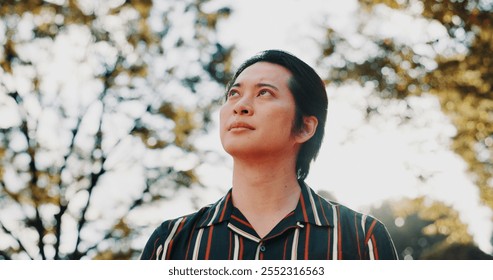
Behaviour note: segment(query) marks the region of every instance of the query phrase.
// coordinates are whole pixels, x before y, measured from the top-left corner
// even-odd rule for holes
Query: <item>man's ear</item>
[[[315,134],[317,127],[318,123],[318,119],[314,116],[304,116],[303,119],[303,128],[297,133],[296,138],[297,142],[301,144],[309,140]]]

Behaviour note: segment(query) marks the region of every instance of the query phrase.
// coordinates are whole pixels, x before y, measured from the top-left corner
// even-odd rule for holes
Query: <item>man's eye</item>
[[[227,95],[228,97],[232,97],[238,95],[239,94],[236,90],[233,90],[229,91]]]
[[[267,90],[261,90],[258,95],[260,96],[271,95],[271,92]]]

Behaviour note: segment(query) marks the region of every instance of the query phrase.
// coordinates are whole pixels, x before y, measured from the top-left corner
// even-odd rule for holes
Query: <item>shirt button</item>
[[[260,251],[265,252],[266,248],[263,244],[261,247],[260,245]]]

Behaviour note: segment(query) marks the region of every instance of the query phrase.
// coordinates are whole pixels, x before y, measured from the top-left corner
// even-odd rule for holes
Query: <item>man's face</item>
[[[292,94],[288,86],[289,79],[292,75],[289,71],[280,65],[264,62],[258,62],[246,68],[237,78],[227,94],[227,100],[220,110],[220,135],[222,144],[225,150],[234,157],[259,158],[269,156],[277,157],[286,153],[297,153],[298,142],[292,132],[292,127],[295,115],[295,102]]]

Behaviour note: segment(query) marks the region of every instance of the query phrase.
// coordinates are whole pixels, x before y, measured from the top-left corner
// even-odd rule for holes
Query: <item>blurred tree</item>
[[[200,185],[194,170],[201,163],[203,154],[194,148],[193,139],[208,128],[210,113],[223,91],[223,85],[229,76],[231,47],[221,46],[215,35],[217,22],[229,15],[230,9],[205,0],[166,1],[136,0],[87,1],[69,0],[36,0],[28,1],[4,0],[0,6],[0,210],[0,259],[79,259],[83,258],[124,259],[137,258],[143,244],[136,241],[146,226],[138,223],[144,207],[161,204],[179,188]]]
[[[457,130],[451,148],[467,162],[468,170],[479,189],[481,201],[493,210],[493,33],[493,2],[477,0],[370,0],[359,0],[360,9],[354,19],[360,19],[357,30],[344,33],[328,27],[326,39],[322,46],[323,56],[320,64],[331,69],[328,80],[329,83],[339,84],[349,81],[357,81],[362,85],[374,87],[374,95],[382,100],[395,98],[407,102],[410,97],[425,94],[434,94],[438,99],[443,111],[452,121]],[[367,120],[384,111],[385,102],[372,101],[367,106]],[[400,118],[403,123],[413,117],[412,108],[408,103]],[[441,215],[451,211],[445,206],[435,209]],[[419,174],[425,181],[428,174]],[[460,229],[460,223],[457,218],[456,227]],[[392,21],[400,21],[398,25]],[[404,29],[396,29],[395,25]]]
[[[385,201],[377,207],[372,207],[369,212],[383,222],[386,226],[393,240],[400,259],[406,260],[417,259],[493,259],[493,257],[480,250],[477,246],[473,244],[472,237],[467,231],[467,226],[458,220],[458,213],[445,204],[421,197],[417,199],[403,199],[396,201]]]
[[[450,244],[445,246],[439,246],[433,250],[426,251],[421,257],[420,259],[429,260],[493,260],[493,256],[489,255],[482,251],[476,246],[472,244]]]

